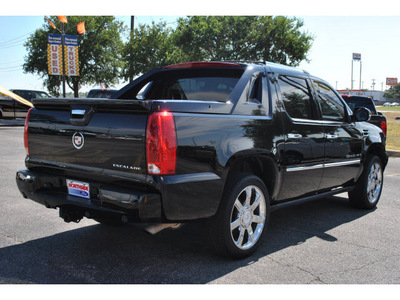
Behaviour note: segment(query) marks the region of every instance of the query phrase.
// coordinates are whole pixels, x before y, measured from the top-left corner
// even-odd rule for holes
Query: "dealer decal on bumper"
[[[73,180],[68,179],[66,180],[68,189],[68,194],[75,196],[81,197],[89,199],[90,198],[89,183]]]

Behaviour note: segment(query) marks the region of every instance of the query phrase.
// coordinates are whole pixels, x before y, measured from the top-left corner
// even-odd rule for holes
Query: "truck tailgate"
[[[29,162],[33,164],[59,166],[65,165],[69,169],[76,167],[96,170],[103,173],[109,170],[134,174],[144,174],[146,170],[145,158],[146,152],[146,124],[151,103],[140,101],[93,99],[47,99],[45,100],[34,101],[35,108],[31,111],[28,130]]]

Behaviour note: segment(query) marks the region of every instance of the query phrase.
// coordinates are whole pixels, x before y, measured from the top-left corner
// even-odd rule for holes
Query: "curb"
[[[400,151],[394,150],[386,150],[386,151],[390,158],[391,157],[400,157]]]
[[[0,119],[0,127],[11,127],[20,126],[24,126],[25,122],[25,119],[19,118],[15,119]]]

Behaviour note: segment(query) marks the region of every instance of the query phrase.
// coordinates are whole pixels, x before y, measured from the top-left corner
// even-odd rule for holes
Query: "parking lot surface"
[[[278,210],[272,213],[267,235],[257,253],[251,257],[238,261],[222,258],[213,253],[203,232],[201,223],[185,225],[179,230],[167,229],[154,236],[145,233],[139,226],[131,225],[112,227],[101,225],[92,220],[85,219],[78,223],[65,223],[58,215],[58,211],[46,208],[22,197],[16,187],[15,172],[24,167],[23,127],[1,126],[0,195],[0,283],[146,283],[252,284],[400,284],[400,237],[399,224],[400,202],[400,158],[391,158],[385,173],[382,199],[374,211],[357,210],[349,206],[345,194]]]

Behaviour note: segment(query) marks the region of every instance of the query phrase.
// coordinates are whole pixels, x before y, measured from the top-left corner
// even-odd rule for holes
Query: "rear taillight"
[[[30,154],[29,150],[28,135],[28,127],[29,119],[32,108],[30,108],[27,113],[25,121],[24,132],[24,146],[26,151],[26,155],[29,156]]]
[[[381,121],[381,125],[380,127],[386,137],[387,131],[387,125],[386,121]]]
[[[176,163],[176,151],[177,145],[175,127],[174,118],[171,112],[159,112],[150,115],[148,120],[146,136],[147,170],[149,174],[158,175],[169,175],[175,173]]]

